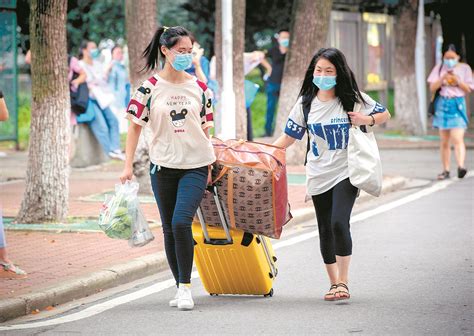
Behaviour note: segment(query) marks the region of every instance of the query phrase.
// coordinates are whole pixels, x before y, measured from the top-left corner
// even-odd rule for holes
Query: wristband
[[[372,122],[369,126],[371,127],[375,125],[375,119],[373,115],[370,115],[371,119],[372,117]]]
[[[0,99],[3,98],[4,98],[3,92],[0,90]]]

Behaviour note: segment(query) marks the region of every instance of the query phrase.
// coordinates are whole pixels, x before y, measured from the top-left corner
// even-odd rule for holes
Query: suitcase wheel
[[[264,297],[272,297],[274,292],[273,288],[272,288],[269,293],[265,294]]]
[[[214,293],[210,293],[210,296],[218,296],[218,294]]]

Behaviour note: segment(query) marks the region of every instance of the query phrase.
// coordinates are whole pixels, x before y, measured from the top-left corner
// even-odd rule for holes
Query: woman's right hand
[[[133,176],[133,168],[131,167],[125,167],[121,175],[120,176],[120,180],[123,185],[127,180],[132,180]]]

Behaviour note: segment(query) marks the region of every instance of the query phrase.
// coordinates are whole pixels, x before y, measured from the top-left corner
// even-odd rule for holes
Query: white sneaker
[[[125,159],[125,155],[120,150],[116,150],[108,153],[109,157],[120,160],[124,161]]]
[[[179,310],[192,310],[194,306],[194,303],[192,298],[191,289],[190,287],[183,285],[179,287],[178,292],[178,301],[177,306]]]
[[[174,297],[175,298],[169,301],[169,306],[172,307],[176,307],[178,306],[179,290],[180,289],[178,289]]]

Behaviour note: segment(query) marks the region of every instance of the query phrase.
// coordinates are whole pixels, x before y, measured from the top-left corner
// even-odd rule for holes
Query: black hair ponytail
[[[155,33],[151,41],[144,51],[142,55],[146,60],[146,63],[142,71],[148,71],[157,68],[158,62],[158,56],[161,56],[164,60],[165,56],[161,50],[161,46],[164,46],[168,48],[172,48],[182,37],[189,37],[192,41],[194,40],[192,34],[188,30],[183,27],[179,26],[173,27],[163,27],[158,28]]]
[[[84,56],[83,51],[85,48],[86,50],[89,42],[91,42],[87,40],[83,40],[80,45],[79,49],[78,58],[80,60],[82,60]]]
[[[329,61],[336,67],[337,81],[335,94],[339,99],[343,107],[346,112],[353,110],[353,107],[356,102],[366,104],[359,90],[354,74],[349,67],[343,53],[339,50],[335,48],[321,48],[312,58],[305,75],[299,95],[302,99],[303,106],[307,108],[310,106],[312,101],[319,91],[319,88],[313,84],[313,76],[316,64],[319,59],[323,58]]]

